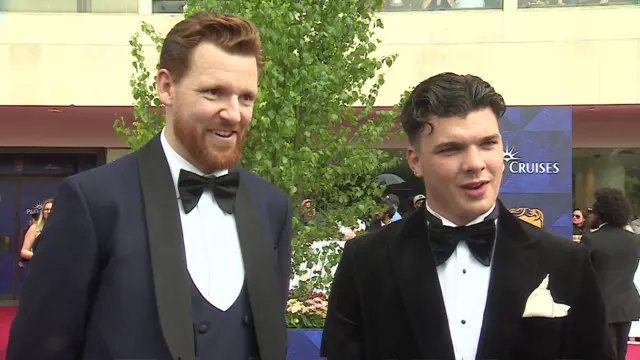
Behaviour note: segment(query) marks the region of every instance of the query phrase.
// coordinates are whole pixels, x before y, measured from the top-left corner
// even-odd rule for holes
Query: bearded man
[[[251,22],[238,17],[211,13],[198,13],[178,23],[168,34],[162,49],[156,84],[159,98],[166,111],[166,127],[141,150],[102,167],[70,177],[63,182],[56,198],[56,207],[41,235],[44,239],[23,287],[20,306],[11,330],[7,360],[39,359],[44,360],[182,359],[284,360],[286,356],[285,304],[289,283],[291,247],[291,206],[286,194],[249,171],[237,166],[257,98],[259,70],[263,63],[259,31]]]

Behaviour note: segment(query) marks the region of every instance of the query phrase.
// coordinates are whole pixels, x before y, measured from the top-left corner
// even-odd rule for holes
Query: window
[[[636,217],[640,216],[640,149],[632,148],[626,149],[611,149],[573,148],[573,190],[575,207],[585,208],[591,205],[594,200],[593,196],[596,189],[606,187],[622,189],[631,203]]]
[[[639,4],[640,0],[518,0],[518,8],[556,7],[573,6],[588,6],[611,5],[616,5]]]
[[[30,12],[53,13],[77,13],[81,12],[104,13],[138,13],[138,0],[12,0],[10,1],[0,1],[0,11],[11,12]]]
[[[385,5],[382,11],[409,11],[465,9],[502,9],[503,5],[501,0],[387,0]],[[184,0],[153,0],[153,13],[183,13],[183,9],[186,3]]]
[[[186,0],[153,0],[153,13],[183,13],[184,7],[186,4]]]
[[[413,11],[446,10],[458,10],[481,9],[502,9],[503,5],[501,0],[387,0],[387,1],[382,11]]]

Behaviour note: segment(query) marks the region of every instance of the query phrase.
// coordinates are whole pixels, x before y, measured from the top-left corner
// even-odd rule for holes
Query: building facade
[[[429,76],[446,71],[479,75],[496,87],[510,106],[574,105],[573,136],[576,205],[587,206],[594,187],[605,186],[621,187],[640,197],[640,167],[638,125],[640,94],[640,27],[636,26],[640,8],[631,2],[607,0],[389,0],[380,15],[386,27],[378,34],[382,42],[378,49],[379,54],[399,54],[398,61],[386,73],[386,82],[380,93],[377,106],[395,105],[404,90]],[[130,40],[143,21],[152,25],[163,35],[182,18],[181,11],[184,1],[164,0],[0,0],[0,68],[4,69],[4,86],[0,87],[0,207],[3,219],[0,223],[0,275],[17,281],[0,280],[0,297],[15,297],[20,283],[14,260],[20,239],[19,230],[26,226],[31,207],[55,192],[57,182],[64,176],[111,161],[127,153],[124,142],[115,135],[113,124],[118,117],[131,118],[133,101],[129,81],[133,71]],[[143,36],[148,67],[155,67],[158,56],[152,43]],[[405,145],[402,141],[385,143],[383,147],[400,149]]]

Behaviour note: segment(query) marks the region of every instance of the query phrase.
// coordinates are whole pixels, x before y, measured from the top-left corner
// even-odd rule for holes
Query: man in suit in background
[[[632,214],[631,208],[623,192],[618,189],[604,188],[596,191],[590,219],[591,226],[596,230],[592,232],[585,232],[581,239],[581,243],[591,250],[591,256],[598,281],[603,293],[610,331],[610,339],[619,360],[624,360],[626,356],[628,343],[628,337],[632,321],[640,319],[640,297],[634,283],[634,277],[640,258],[640,237],[625,229]]]
[[[285,194],[250,171],[237,167],[251,118],[258,89],[258,74],[263,62],[258,29],[249,21],[235,16],[199,13],[180,22],[169,32],[162,48],[156,85],[160,100],[166,109],[166,128],[139,151],[102,167],[68,178],[61,184],[55,210],[46,225],[41,246],[25,283],[18,312],[11,329],[6,360],[112,360],[116,359],[199,360],[284,360],[286,356],[285,304],[289,283],[291,244],[291,206]]]
[[[505,112],[505,101],[488,83],[475,76],[444,73],[428,79],[417,86],[406,102],[400,118],[410,143],[407,153],[408,164],[417,177],[424,178],[426,197],[424,206],[406,218],[346,243],[331,289],[321,352],[329,360],[434,359],[440,360],[485,359],[504,360],[611,359],[611,350],[606,341],[605,310],[587,250],[574,242],[556,236],[516,218],[497,200],[503,173],[503,145],[497,122]]]

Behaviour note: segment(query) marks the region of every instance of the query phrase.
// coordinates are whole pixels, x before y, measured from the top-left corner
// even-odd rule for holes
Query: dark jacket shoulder
[[[389,242],[399,237],[401,231],[406,221],[407,220],[403,219],[391,223],[377,230],[364,234],[346,242],[345,245],[344,251],[353,255],[353,253],[367,253],[363,257],[363,259],[369,259],[375,261],[372,255],[377,254],[386,254],[386,252]]]
[[[571,251],[579,251],[580,247],[578,243],[555,234],[545,229],[540,228],[530,224],[522,220],[519,220],[523,229],[528,237],[533,240],[541,241],[543,245],[553,247],[557,247]]]
[[[578,243],[555,234],[554,234],[547,230],[539,228],[524,221],[519,220],[524,231],[527,237],[535,242],[539,246],[541,251],[544,256],[550,256],[555,259],[565,259],[568,261],[577,260],[588,258],[588,252]]]

